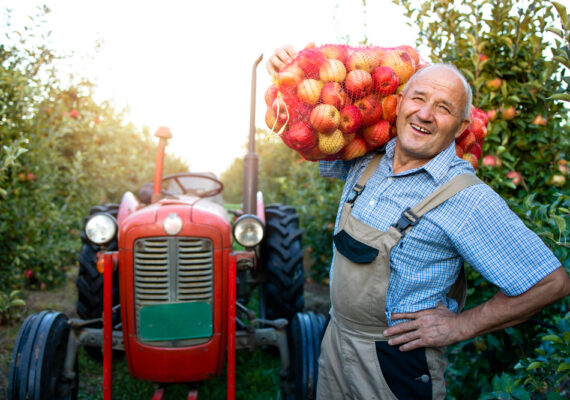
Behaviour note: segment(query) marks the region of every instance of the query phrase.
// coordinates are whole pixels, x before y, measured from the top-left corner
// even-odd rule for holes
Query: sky
[[[310,41],[318,45],[328,43],[347,43],[356,46],[366,35],[369,44],[390,47],[406,44],[415,46],[417,30],[407,25],[402,8],[393,4],[391,0],[368,0],[365,8],[361,0],[240,0],[185,1],[77,0],[0,0],[0,10],[11,8],[11,20],[14,30],[27,22],[35,7],[45,4],[52,10],[45,18],[47,29],[51,31],[50,48],[71,55],[61,66],[62,74],[73,73],[96,83],[96,99],[111,101],[118,110],[128,107],[127,119],[140,128],[147,126],[153,132],[160,126],[168,126],[174,135],[167,150],[183,158],[194,172],[211,171],[219,175],[229,167],[234,159],[245,155],[249,130],[252,65],[260,54],[264,57],[257,70],[256,127],[264,127],[265,105],[263,95],[271,81],[265,67],[266,62],[276,49],[288,43],[300,50]]]

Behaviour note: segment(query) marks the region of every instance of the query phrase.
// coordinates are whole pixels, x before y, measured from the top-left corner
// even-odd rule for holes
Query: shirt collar
[[[454,140],[448,147],[438,154],[422,167],[406,171],[406,174],[416,172],[420,170],[425,170],[434,180],[437,184],[441,184],[441,180],[447,175],[450,166],[456,155],[455,144]],[[396,147],[397,137],[388,142],[385,149],[386,153],[386,156],[390,162],[390,168],[393,162],[395,147]]]

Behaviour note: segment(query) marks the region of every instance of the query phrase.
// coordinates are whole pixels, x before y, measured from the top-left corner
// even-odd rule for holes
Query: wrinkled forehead
[[[418,93],[431,96],[435,98],[442,98],[455,104],[458,109],[462,109],[465,104],[467,97],[462,80],[452,71],[446,68],[440,67],[431,69],[420,75],[415,78],[408,89],[407,95]]]

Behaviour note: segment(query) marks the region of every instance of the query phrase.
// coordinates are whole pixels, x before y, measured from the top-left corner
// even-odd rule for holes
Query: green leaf
[[[546,100],[557,100],[570,101],[570,93],[558,93],[548,97]]]
[[[551,219],[553,219],[557,226],[561,234],[566,230],[566,222],[564,218],[558,215],[552,214],[551,217]]]
[[[565,6],[560,3],[559,3],[555,1],[550,2],[553,4],[557,11],[561,19],[562,23],[565,26],[567,24],[568,20],[568,14],[567,14]]]
[[[531,363],[530,363],[528,367],[525,369],[529,370],[536,369],[540,367],[545,363],[541,362],[535,361]]]
[[[560,337],[556,335],[552,334],[550,335],[546,335],[541,338],[542,341],[550,341],[556,343],[562,343],[562,341]]]
[[[555,28],[550,27],[546,29],[546,30],[551,32],[557,35],[561,38],[564,39],[564,32],[562,30]]]
[[[25,306],[26,304],[24,300],[20,299],[15,299],[10,302],[10,306]]]
[[[564,362],[562,363],[561,363],[557,369],[557,372],[563,372],[570,369],[570,363]]]

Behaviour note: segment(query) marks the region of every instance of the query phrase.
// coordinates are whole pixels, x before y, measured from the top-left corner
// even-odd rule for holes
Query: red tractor
[[[165,145],[171,134],[167,128],[160,128],[155,135],[159,137],[154,182],[143,187],[138,199],[130,192],[125,193],[120,203],[93,207],[86,220],[79,260],[77,319],[70,319],[61,312],[45,311],[28,316],[20,329],[11,360],[7,399],[76,399],[78,388],[78,350],[81,345],[93,356],[103,355],[104,399],[111,399],[111,361],[113,352],[124,351],[131,377],[159,383],[153,399],[161,399],[168,383],[192,383],[188,399],[197,398],[197,383],[222,374],[227,364],[227,398],[235,398],[235,349],[274,345],[278,348],[281,361],[281,386],[284,399],[311,399],[315,394],[320,337],[325,321],[323,315],[303,311],[303,253],[298,215],[292,207],[277,204],[264,207],[262,197],[257,191],[257,159],[254,136],[255,74],[261,55],[253,66],[249,149],[244,165],[243,209],[230,218],[223,206],[221,195],[224,185],[211,173],[183,173],[162,177]],[[259,308],[255,311],[247,308],[250,295],[257,286],[259,294]],[[242,250],[234,250],[236,242]]]

